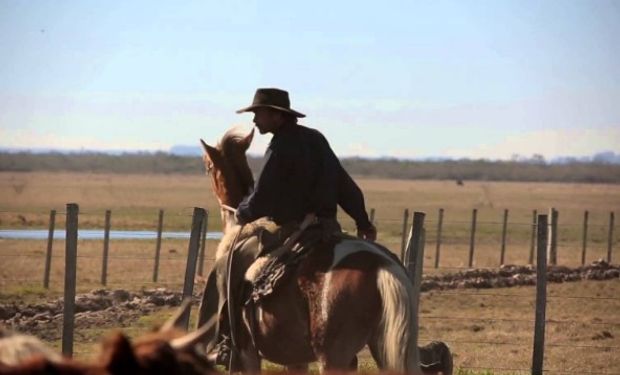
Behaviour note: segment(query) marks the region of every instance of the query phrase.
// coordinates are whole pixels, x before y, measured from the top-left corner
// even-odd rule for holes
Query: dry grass
[[[620,208],[620,185],[535,183],[467,182],[461,187],[450,181],[411,181],[359,179],[366,196],[368,208],[375,208],[380,241],[400,254],[403,208],[427,212],[425,272],[448,272],[468,266],[471,209],[478,208],[478,219],[474,265],[495,267],[499,264],[502,214],[505,208],[510,210],[506,256],[506,263],[527,264],[530,248],[532,209],[544,213],[552,206],[560,210],[559,263],[567,265],[580,265],[583,211],[590,210],[590,225],[587,261],[606,257],[609,211]],[[206,177],[181,175],[140,175],[130,176],[60,173],[0,173],[0,228],[46,228],[50,208],[63,212],[66,202],[80,203],[80,228],[103,228],[104,209],[112,209],[112,225],[114,229],[152,229],[156,228],[158,208],[166,209],[165,230],[189,230],[192,206],[202,206],[217,214],[217,205]],[[465,290],[424,294],[422,298],[421,338],[426,339],[443,339],[455,350],[457,366],[464,366],[461,373],[507,373],[498,368],[527,369],[530,363],[534,310],[534,288],[523,287],[479,292]],[[578,373],[620,373],[620,301],[620,280],[549,285],[549,293],[563,298],[551,298],[548,307],[547,348],[545,368]],[[20,240],[0,240],[0,300],[38,299],[61,294],[64,272],[64,241],[55,241],[51,276],[52,288],[50,292],[41,290],[46,241]],[[155,241],[111,241],[108,286],[135,289],[152,286]],[[158,284],[181,290],[187,250],[187,240],[163,240]],[[78,287],[82,291],[98,287],[101,275],[102,241],[81,241],[79,242]],[[438,208],[445,208],[440,269],[433,270]],[[77,333],[83,339],[77,352],[88,352],[102,332]],[[156,316],[137,323],[133,332],[137,334],[148,328]],[[214,230],[220,227],[218,214],[211,215],[209,227]],[[216,243],[209,240],[206,258],[212,258]],[[353,230],[353,224],[340,213],[345,229]],[[577,299],[570,296],[611,297],[616,299]],[[58,214],[57,229],[64,226],[63,214]],[[618,259],[618,239],[614,243],[614,260]],[[599,340],[603,331],[608,331],[613,337]],[[487,372],[476,368],[495,369]],[[205,270],[211,266],[207,260]]]
[[[135,240],[115,240],[110,242],[107,272],[107,287],[136,290],[158,286],[167,286],[178,289],[183,284],[188,252],[188,240],[163,239],[160,252],[157,283],[153,283],[155,260],[155,241]],[[6,293],[28,286],[33,287],[42,286],[44,277],[46,241],[0,239],[0,258],[2,262],[0,269],[0,288]],[[101,286],[103,257],[102,241],[80,240],[78,244],[77,273],[77,284],[80,291],[85,291]],[[62,292],[64,281],[64,268],[65,264],[64,249],[65,241],[55,241],[50,273],[50,288],[52,292]],[[204,270],[205,274],[211,269],[217,242],[209,240],[206,244]]]
[[[455,363],[460,367],[468,368],[525,369],[531,367],[534,318],[535,288],[529,287],[479,291],[463,290],[452,292],[428,293],[422,295],[421,308],[421,338],[426,339],[440,339],[447,342],[455,352]],[[617,354],[620,346],[620,298],[620,279],[602,282],[590,281],[561,284],[549,284],[548,289],[547,319],[545,349],[545,369],[578,373],[590,372],[599,374],[620,372],[620,360]],[[614,338],[598,339],[603,331],[611,332]],[[606,297],[610,299],[571,298],[578,297]]]
[[[379,229],[379,241],[396,252],[400,252],[404,208],[426,212],[427,254],[434,257],[438,212],[439,207],[445,210],[443,224],[441,266],[453,267],[467,266],[472,209],[476,208],[478,212],[474,266],[495,266],[499,263],[503,209],[509,209],[506,256],[507,263],[527,263],[530,247],[532,209],[545,214],[550,206],[559,209],[559,259],[562,264],[575,265],[580,264],[583,212],[590,210],[587,260],[591,261],[606,256],[609,212],[620,207],[620,185],[495,182],[465,182],[465,186],[457,186],[453,181],[419,181],[360,179],[359,183],[366,195],[367,207],[376,209],[375,220]],[[75,202],[80,205],[80,228],[103,228],[105,209],[112,209],[112,227],[116,229],[156,229],[159,208],[165,209],[164,230],[190,230],[192,207],[201,206],[210,210],[209,227],[213,230],[221,227],[216,200],[213,196],[207,177],[180,175],[125,175],[58,173],[16,173],[0,172],[0,228],[47,228],[50,208],[58,210],[56,228],[63,228],[65,203]],[[341,212],[339,216],[346,230],[354,231],[354,224]]]

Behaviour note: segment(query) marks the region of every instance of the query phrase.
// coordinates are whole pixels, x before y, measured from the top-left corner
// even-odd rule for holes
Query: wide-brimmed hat
[[[290,108],[290,104],[289,95],[287,91],[275,88],[260,88],[256,90],[252,104],[249,106],[236,111],[236,113],[250,112],[259,107],[267,107],[287,112],[301,118],[305,117],[305,115]]]

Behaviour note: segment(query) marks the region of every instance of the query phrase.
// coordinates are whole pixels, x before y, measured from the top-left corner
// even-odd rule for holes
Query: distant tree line
[[[469,159],[430,161],[407,161],[395,159],[372,159],[353,158],[342,160],[342,164],[351,174],[383,177],[387,178],[455,180],[523,181],[554,182],[589,182],[616,183],[620,182],[620,165],[591,162],[574,162],[563,164],[550,164],[538,162],[504,161],[474,160]]]
[[[510,181],[573,182],[589,182],[616,183],[620,182],[620,165],[596,162],[573,162],[561,164],[552,164],[541,161],[497,161],[464,159],[454,160],[417,161],[394,159],[347,158],[342,160],[342,164],[352,175],[396,179],[480,180]],[[100,153],[47,153],[39,154],[23,152],[17,153],[6,153],[0,153],[0,171],[26,172],[31,171],[61,171],[132,174],[132,173],[197,174],[204,173],[204,167],[200,157],[192,156],[178,156],[162,152],[154,153],[130,153],[115,155]],[[248,162],[256,174],[262,165],[262,158],[250,157]]]

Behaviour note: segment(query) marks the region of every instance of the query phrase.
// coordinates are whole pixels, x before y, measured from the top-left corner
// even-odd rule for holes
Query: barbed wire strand
[[[437,294],[433,294],[433,296],[455,296],[459,295],[476,296],[508,297],[509,298],[536,298],[535,294],[533,295],[504,294],[496,293],[484,293],[464,292],[458,293],[443,291],[436,291],[432,290]],[[599,300],[615,300],[620,301],[620,297],[607,297],[585,296],[576,296],[554,295],[547,295],[547,298],[557,298],[576,299]]]
[[[607,375],[620,375],[620,373],[597,372],[581,371],[575,371],[555,369],[544,369],[543,372],[555,373],[578,374],[584,374]],[[478,366],[469,366],[463,365],[465,366],[455,366],[460,369],[485,370],[490,370],[513,371],[525,371],[530,374],[531,369],[509,368],[486,367]]]
[[[530,319],[519,319],[497,318],[480,318],[458,317],[435,316],[425,315],[420,315],[420,319],[452,320],[462,321],[483,322],[513,322],[530,323],[534,323],[534,320]],[[605,325],[620,325],[620,322],[586,322],[582,321],[562,320],[558,320],[549,319],[545,320],[545,324],[572,324]]]

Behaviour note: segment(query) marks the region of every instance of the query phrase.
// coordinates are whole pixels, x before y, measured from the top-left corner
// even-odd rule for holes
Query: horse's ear
[[[113,374],[130,373],[138,370],[139,365],[134,353],[133,348],[127,337],[119,332],[116,332],[109,337],[104,341],[104,345],[101,357],[102,363],[109,372]]]
[[[245,150],[247,150],[250,146],[253,139],[254,131],[254,129],[252,129],[250,133],[245,137],[244,137],[240,143],[244,149]]]
[[[200,139],[202,145],[205,152],[207,158],[212,162],[214,162],[220,158],[220,151],[219,151],[215,148],[205,143],[204,140]]]

